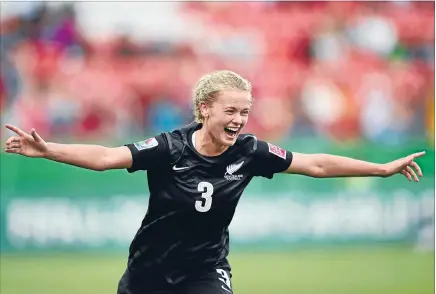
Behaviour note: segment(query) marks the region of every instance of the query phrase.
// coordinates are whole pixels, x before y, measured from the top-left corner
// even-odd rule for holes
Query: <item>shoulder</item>
[[[238,149],[241,149],[249,153],[253,153],[257,151],[258,147],[258,140],[256,136],[252,134],[240,134],[237,139],[235,145]]]
[[[197,123],[194,122],[182,127],[162,134],[164,136],[168,143],[170,149],[175,146],[172,145],[175,144],[177,148],[187,142],[189,135],[198,127]]]
[[[242,144],[252,143],[253,144],[257,144],[258,139],[257,138],[254,134],[247,133],[245,134],[241,134],[238,136],[237,143]]]
[[[256,156],[265,156],[274,155],[280,157],[284,159],[286,158],[286,150],[280,147],[269,142],[258,139],[255,135],[251,134],[243,134],[238,139],[237,143],[243,148]]]
[[[172,163],[173,162],[177,161],[183,152],[184,147],[188,144],[189,137],[196,128],[198,127],[198,123],[192,123],[188,125],[168,132],[166,132],[161,134],[165,141],[170,155]]]

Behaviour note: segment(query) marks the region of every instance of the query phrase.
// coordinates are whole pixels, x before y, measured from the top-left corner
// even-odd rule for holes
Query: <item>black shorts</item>
[[[134,277],[127,269],[120,281],[118,287],[118,294],[233,294],[231,279],[231,274],[229,271],[222,269],[216,269],[199,274],[191,275],[186,279],[179,283],[175,284],[171,284],[164,280],[163,276],[144,279],[145,278]]]

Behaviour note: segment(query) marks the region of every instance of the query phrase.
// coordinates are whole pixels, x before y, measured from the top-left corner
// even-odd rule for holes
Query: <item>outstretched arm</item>
[[[132,165],[132,155],[127,146],[112,148],[96,145],[72,144],[66,144],[46,143],[32,128],[31,135],[14,126],[10,125],[6,125],[7,128],[15,132],[18,135],[11,137],[7,140],[5,152],[10,153],[14,153],[30,157],[36,157],[43,158],[87,169],[98,171],[102,171],[110,169],[117,169],[130,168]]]
[[[365,177],[369,176],[384,177],[388,177],[398,173],[403,175],[410,181],[415,180],[417,183],[419,180],[418,176],[423,177],[421,169],[414,160],[419,157],[423,156],[425,152],[416,153],[385,164],[378,164],[340,156],[325,154],[305,154],[293,152],[293,157],[292,162],[285,173],[299,174],[319,178],[344,177]]]
[[[113,169],[121,169],[130,168],[132,165],[132,154],[126,146],[110,148],[98,145],[72,144],[65,144],[47,143],[47,151],[43,158],[80,167],[97,171],[103,171]]]

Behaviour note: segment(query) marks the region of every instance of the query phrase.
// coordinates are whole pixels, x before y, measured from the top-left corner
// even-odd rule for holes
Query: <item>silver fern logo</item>
[[[224,174],[224,178],[230,181],[239,180],[241,180],[243,176],[242,174],[236,175],[233,174],[238,171],[242,166],[244,162],[243,160],[242,162],[241,162],[237,164],[232,164],[228,166],[227,165],[225,176]]]

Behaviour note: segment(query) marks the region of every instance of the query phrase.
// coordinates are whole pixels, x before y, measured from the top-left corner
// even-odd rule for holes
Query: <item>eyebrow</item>
[[[224,108],[226,109],[224,110],[230,110],[228,109],[237,110],[239,109],[233,106],[228,106]],[[244,108],[240,111],[249,110],[250,110],[250,108]]]

